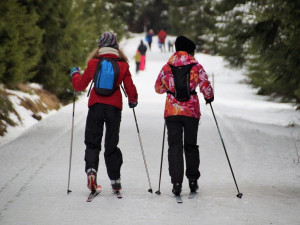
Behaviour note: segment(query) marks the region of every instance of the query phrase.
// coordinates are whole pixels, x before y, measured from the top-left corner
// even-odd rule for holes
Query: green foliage
[[[39,11],[39,15],[38,26],[45,31],[42,40],[42,55],[39,62],[36,66],[37,70],[37,74],[31,81],[42,84],[45,88],[59,96],[71,88],[70,79],[68,76],[68,69],[74,61],[78,63],[80,59],[80,48],[77,53],[75,50],[77,46],[77,37],[80,33],[76,34],[75,27],[72,28],[71,12],[72,6],[72,0],[64,1],[47,1],[33,0],[26,3],[28,8],[29,8],[33,11]]]
[[[141,11],[142,13],[140,17],[138,17],[138,21],[139,21],[144,25],[142,30],[140,31],[148,31],[149,29],[153,29],[156,34],[162,29],[163,29],[168,32],[169,32],[170,27],[168,21],[168,5],[163,2],[165,1],[157,0],[151,0],[153,1],[149,1],[147,5],[145,4]]]
[[[79,43],[85,46],[85,53],[89,52],[93,49],[97,47],[97,40],[102,33],[107,31],[111,31],[115,33],[119,41],[121,40],[124,35],[126,31],[126,25],[123,20],[124,13],[128,13],[122,8],[124,7],[128,8],[124,2],[125,1],[121,1],[85,0],[75,0],[76,3],[74,9],[76,13],[76,18],[73,18],[77,25],[80,25],[77,30],[77,33],[80,29],[80,35],[84,41],[83,43]]]
[[[48,1],[40,0],[14,0],[10,1],[1,1],[0,6],[2,12],[0,16],[1,21],[0,26],[0,81],[13,89],[18,83],[28,81],[40,83],[47,89],[58,96],[62,99],[68,99],[72,94],[72,86],[70,81],[69,72],[70,68],[76,65],[84,67],[86,57],[91,50],[97,47],[97,40],[101,33],[108,30],[116,32],[120,41],[125,32],[125,27],[121,17],[115,14],[117,3],[99,0],[95,1],[87,0],[67,0],[63,1],[57,0]]]
[[[153,29],[155,33],[158,33],[160,29],[168,30],[169,26],[168,25],[168,6],[165,1],[157,0],[115,0],[111,1],[114,5],[113,13],[114,17],[118,18],[125,23],[127,30],[133,32],[137,33],[141,33],[150,29]]]
[[[223,56],[228,61],[230,66],[235,67],[242,67],[246,61],[249,49],[246,47],[249,46],[249,40],[252,35],[253,26],[252,22],[254,17],[251,9],[255,7],[250,1],[248,4],[238,4],[237,1],[224,1],[215,7],[218,11],[216,19],[216,31],[217,37],[213,43],[217,53]],[[226,4],[223,3],[226,2]]]
[[[69,100],[73,93],[68,70],[74,66],[79,66],[84,70],[86,57],[97,45],[97,39],[104,31],[112,31],[116,33],[119,41],[125,36],[127,31],[140,33],[153,28],[156,34],[160,29],[165,29],[169,35],[186,35],[196,42],[198,51],[207,50],[212,54],[222,55],[234,67],[244,67],[248,69],[252,84],[260,89],[259,93],[277,96],[282,96],[286,99],[295,99],[300,103],[300,69],[299,65],[300,53],[299,37],[300,33],[300,2],[284,0],[192,0],[113,0],[109,1],[99,0],[53,0],[49,1],[39,0],[13,0],[0,2],[1,13],[0,20],[0,82],[10,87],[15,87],[20,82],[30,81],[39,83],[62,99]]]
[[[198,31],[194,28],[197,24],[195,21],[200,8],[203,3],[203,1],[188,0],[177,0],[173,1],[167,1],[169,6],[168,19],[170,33],[172,33],[180,35],[185,35],[190,37],[196,35],[192,35]]]
[[[44,52],[40,62],[37,66],[39,72],[33,81],[43,84],[45,88],[54,93],[61,99],[67,99],[72,96],[72,87],[69,75],[69,69],[77,65],[85,67],[85,60],[88,53],[92,50],[97,47],[97,40],[101,33],[105,31],[115,31],[120,38],[124,32],[119,18],[115,18],[112,12],[114,5],[105,1],[92,1],[76,0],[60,1],[59,0],[48,3],[44,9],[43,15],[39,21],[39,26],[43,28],[45,32],[43,39]]]
[[[38,17],[36,13],[28,13],[27,9],[15,0],[10,1],[0,1],[0,7],[1,11],[0,18],[1,23],[0,24],[0,81],[10,87],[14,88],[19,83],[27,80],[34,76],[36,72],[35,67],[40,57],[40,54],[42,31],[36,24]]]
[[[253,33],[252,47],[256,52],[260,64],[264,64],[266,68],[262,71],[266,74],[262,82],[256,82],[257,76],[252,74],[252,68],[249,66],[249,74],[252,79],[254,84],[260,87],[263,94],[273,94],[276,96],[282,96],[284,100],[290,100],[295,99],[299,104],[300,100],[299,96],[300,80],[300,68],[299,64],[300,54],[300,46],[299,42],[300,28],[300,1],[295,1],[291,2],[286,0],[270,1],[268,5],[263,1],[259,1],[259,3],[256,14],[256,22]]]
[[[300,54],[300,46],[299,42],[300,28],[300,1],[279,0],[239,1],[231,1],[225,0],[220,2],[215,8],[219,12],[217,27],[217,50],[220,55],[224,56],[231,66],[236,67],[246,66],[253,85],[259,88],[259,93],[267,95],[280,96],[284,101],[293,100],[300,104],[300,75],[300,68],[299,64]]]

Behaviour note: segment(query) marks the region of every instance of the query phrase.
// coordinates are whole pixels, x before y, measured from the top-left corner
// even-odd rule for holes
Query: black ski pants
[[[168,152],[169,172],[171,179],[171,183],[182,183],[184,175],[184,168],[183,149],[184,149],[186,165],[186,177],[189,179],[194,179],[198,180],[200,176],[199,166],[200,164],[199,146],[197,144],[197,138],[199,119],[193,117],[181,116],[170,116],[165,118],[166,123],[168,132],[168,143],[169,147]]]
[[[109,105],[97,103],[89,107],[88,116],[87,115],[85,134],[85,143],[86,147],[85,154],[85,160],[86,164],[85,169],[93,168],[98,171],[99,158],[99,154],[101,150],[101,145],[103,133],[104,123],[105,125],[105,136],[104,149],[105,147],[104,157],[106,165],[108,175],[111,180],[115,180],[120,178],[120,173],[122,162],[123,164],[122,154],[120,150],[117,146],[119,142],[119,135],[121,119],[121,111],[119,108]]]

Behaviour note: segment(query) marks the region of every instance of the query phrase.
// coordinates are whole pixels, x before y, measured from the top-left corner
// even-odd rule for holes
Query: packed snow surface
[[[68,105],[27,129],[21,135],[0,147],[0,225],[74,225],[97,224],[127,225],[138,224],[157,224],[250,225],[270,224],[275,225],[300,225],[300,128],[300,114],[289,104],[269,102],[266,97],[255,95],[256,91],[242,81],[245,79],[244,71],[237,71],[227,68],[221,57],[200,54],[196,54],[196,58],[203,66],[214,84],[216,100],[212,103],[239,188],[243,195],[241,199],[236,197],[237,191],[211,110],[200,94],[202,116],[199,127],[198,140],[201,160],[199,185],[200,189],[194,199],[188,199],[189,190],[187,179],[184,180],[182,194],[183,204],[177,204],[171,192],[172,187],[168,173],[167,142],[164,149],[160,196],[154,193],[158,188],[164,124],[163,115],[165,95],[155,94],[154,84],[161,67],[165,64],[172,53],[168,52],[160,53],[155,35],[152,50],[147,52],[146,61],[146,70],[135,74],[135,63],[133,57],[140,41],[144,36],[138,35],[122,42],[121,46],[130,60],[130,69],[139,94],[138,105],[135,110],[151,183],[148,181],[132,109],[127,106],[127,99],[123,96],[123,107],[119,146],[122,150],[124,163],[121,172],[123,199],[117,199],[112,193],[103,157],[103,150],[101,154],[98,175],[98,183],[102,185],[103,191],[90,203],[85,202],[89,192],[86,186],[86,175],[84,171],[84,132],[87,113],[87,98],[84,92],[75,103],[74,130],[70,184],[71,193],[67,195],[71,138],[72,116],[73,104]],[[148,192],[149,187],[153,189],[153,194]],[[15,130],[11,129],[8,138]]]

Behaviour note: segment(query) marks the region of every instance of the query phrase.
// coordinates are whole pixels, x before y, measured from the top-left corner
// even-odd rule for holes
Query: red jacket
[[[133,83],[128,63],[121,61],[117,61],[119,68],[119,75],[117,83],[118,87],[112,95],[108,96],[101,96],[97,94],[93,87],[89,97],[88,106],[94,105],[96,103],[101,103],[114,106],[118,108],[122,109],[122,96],[119,84],[120,85],[123,82],[126,93],[127,93],[129,102],[133,103],[137,102],[138,96],[136,88]],[[73,76],[72,81],[73,86],[76,91],[82,91],[86,89],[90,82],[93,78],[94,73],[96,69],[97,63],[100,59],[90,59],[87,66],[82,76],[78,72]],[[104,54],[100,56],[111,58],[117,58],[119,57],[113,54]]]
[[[160,30],[160,32],[158,34],[159,41],[162,43],[164,43],[167,35],[165,31],[164,30]]]

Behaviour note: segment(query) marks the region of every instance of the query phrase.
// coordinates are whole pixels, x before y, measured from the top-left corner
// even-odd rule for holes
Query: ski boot
[[[116,179],[118,180],[111,180],[111,184],[113,192],[116,192],[121,190],[122,188],[121,184],[120,179]]]
[[[190,191],[192,192],[196,192],[199,188],[198,184],[196,179],[190,179],[189,182]]]
[[[97,173],[95,169],[91,168],[86,171],[87,173],[87,186],[91,191],[95,191],[97,188]]]
[[[181,196],[180,195],[182,188],[182,184],[180,183],[174,183],[173,186],[172,193],[177,196]]]

